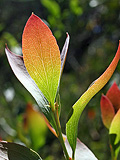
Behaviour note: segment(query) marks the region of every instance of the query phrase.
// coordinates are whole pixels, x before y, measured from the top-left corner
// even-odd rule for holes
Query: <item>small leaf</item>
[[[9,142],[1,141],[0,144],[0,160],[42,160],[40,156],[34,151],[33,150],[21,145]]]
[[[109,99],[114,107],[116,111],[120,108],[120,91],[116,83],[114,82],[110,89],[108,91],[106,95]]]
[[[52,33],[46,24],[38,17],[36,15],[32,14],[28,20],[24,29],[22,40],[22,44],[23,58],[28,72],[35,82],[43,94],[51,104],[53,107],[55,99],[59,82],[60,78],[61,62],[60,56],[60,52],[58,46],[56,42],[56,40],[52,34]]]
[[[112,148],[114,151],[114,152],[116,159],[120,150],[120,108],[114,117],[111,124],[109,131],[110,139],[112,147]],[[112,136],[110,135],[114,135],[114,137]]]
[[[63,70],[66,59],[68,48],[70,37],[68,33],[67,32],[67,37],[64,45],[60,56],[61,56],[61,76],[62,74]]]
[[[100,103],[101,108],[102,120],[104,124],[106,127],[107,128],[109,129],[110,126],[114,116],[115,116],[115,111],[113,106],[111,102],[107,97],[108,96],[102,95]]]
[[[67,32],[67,37],[65,42],[60,56],[61,60],[61,69],[60,78],[61,78],[65,63],[68,49],[69,41],[70,38],[68,33]],[[60,116],[61,107],[60,100],[59,90],[59,86],[58,84],[58,88],[56,96],[56,102],[57,102],[59,107],[58,108],[58,112]],[[60,84],[60,81],[59,82]]]
[[[77,129],[80,116],[83,110],[91,99],[98,91],[102,89],[109,80],[111,77],[117,65],[120,58],[120,43],[116,54],[113,60],[109,66],[106,70],[93,84],[93,85],[88,88],[88,89],[79,99],[73,106],[73,113],[69,120],[68,121],[66,127],[66,132],[68,140],[73,151],[74,152],[76,147],[77,133]]]
[[[97,159],[93,153],[88,149],[86,145],[84,145],[78,138],[77,141],[75,153],[75,160],[97,160]],[[65,144],[65,145],[67,149],[69,156],[72,157],[72,150],[66,137]]]

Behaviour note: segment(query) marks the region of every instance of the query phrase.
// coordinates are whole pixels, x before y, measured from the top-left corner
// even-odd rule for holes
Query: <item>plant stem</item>
[[[117,158],[116,157],[112,157],[112,160],[117,160]]]
[[[58,114],[57,115],[57,110],[54,110],[53,112],[56,123],[57,128],[57,132],[58,138],[60,142],[63,149],[64,153],[66,157],[66,160],[69,160],[69,156],[66,148],[65,145],[62,134],[61,127]]]
[[[112,147],[110,147],[111,151],[111,160],[117,160],[117,157],[116,159],[115,154]]]
[[[72,152],[72,160],[74,160],[75,152]]]
[[[112,157],[112,160],[117,160],[117,158],[116,157],[112,155],[111,159]]]

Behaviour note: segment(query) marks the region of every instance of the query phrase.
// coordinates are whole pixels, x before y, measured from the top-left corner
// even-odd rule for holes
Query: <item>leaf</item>
[[[70,37],[68,33],[67,32],[67,37],[64,45],[60,56],[61,56],[61,76],[62,74],[63,70],[66,59],[68,48]]]
[[[77,133],[77,129],[80,116],[83,110],[87,104],[96,93],[104,87],[107,82],[108,82],[112,75],[117,65],[120,58],[120,43],[116,54],[113,60],[109,66],[106,70],[88,89],[78,100],[73,106],[73,113],[69,120],[68,121],[66,125],[66,132],[68,140],[73,151],[74,152],[76,147]]]
[[[18,79],[23,85],[31,94],[34,98],[38,104],[40,108],[40,109],[42,112],[47,118],[51,123],[55,129],[54,121],[52,119],[51,110],[49,106],[48,108],[49,103],[43,94],[38,87],[34,81],[30,76],[26,69],[23,59],[23,57],[21,56],[19,56],[13,53],[8,49],[7,44],[5,50],[5,51],[10,65],[14,73]],[[61,67],[61,73],[62,75],[62,70],[63,70],[66,57],[68,48],[69,40],[69,36],[67,33],[67,37],[61,53],[61,62],[62,60]],[[59,114],[60,112],[60,107],[59,108]],[[59,98],[59,95],[56,96]],[[60,105],[60,101],[59,104]]]
[[[41,111],[43,112],[48,119],[49,120],[51,120],[50,107],[46,106],[49,104],[48,102],[42,93],[39,89],[34,81],[30,76],[26,69],[25,65],[24,64],[23,57],[13,54],[8,48],[6,45],[5,51],[10,65],[14,73],[18,79],[23,85],[31,94],[35,99],[39,106]]]
[[[77,137],[77,143],[75,153],[75,160],[97,160],[97,159],[92,152],[88,149],[86,145],[84,145]],[[63,134],[62,133],[63,138],[67,151],[70,158],[72,158],[72,150],[69,143],[67,139],[67,136]],[[54,129],[50,126],[49,122],[45,119],[47,125],[51,132],[57,137],[58,137]]]
[[[88,149],[86,145],[84,145],[78,138],[77,141],[75,153],[75,160],[97,160],[97,159],[93,153]],[[65,145],[67,149],[69,155],[72,159],[72,150],[66,137],[65,144]]]
[[[52,33],[45,23],[38,17],[36,15],[32,14],[28,20],[24,29],[22,40],[22,46],[23,56],[24,62],[28,72],[37,85],[38,87],[49,102],[50,102],[51,106],[54,106],[54,103],[60,78],[61,62],[60,56],[60,52],[58,46],[54,37],[52,34]]]
[[[61,69],[60,78],[61,78],[65,63],[68,49],[69,41],[70,38],[68,33],[67,32],[67,37],[65,42],[60,56],[61,60]],[[58,88],[56,96],[56,101],[59,107],[58,108],[58,112],[60,117],[61,107],[60,99],[59,90],[59,86],[58,84]],[[60,82],[60,81],[59,80],[59,82]]]
[[[40,156],[34,151],[33,150],[21,145],[9,142],[1,141],[0,144],[0,159],[3,160],[42,160]]]
[[[113,119],[109,130],[110,140],[112,146],[112,150],[113,149],[116,159],[120,150],[120,108],[116,114]]]
[[[108,91],[106,95],[109,99],[113,105],[116,111],[120,108],[120,91],[116,83],[114,82],[110,89]]]
[[[25,116],[26,114],[26,125],[29,131],[29,134],[31,139],[32,147],[34,150],[38,150],[39,148],[45,144],[46,140],[47,126],[43,117],[43,115],[39,112],[35,110],[31,104],[27,104],[26,112]]]
[[[102,95],[100,103],[101,109],[102,120],[104,124],[106,127],[107,128],[109,129],[110,126],[114,116],[115,116],[115,111],[113,106],[111,102],[107,97],[108,96]]]

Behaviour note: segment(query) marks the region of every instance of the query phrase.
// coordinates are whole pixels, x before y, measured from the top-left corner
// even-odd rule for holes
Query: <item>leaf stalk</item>
[[[60,122],[58,112],[58,106],[55,106],[55,110],[53,110],[53,113],[55,120],[57,128],[57,132],[58,138],[63,149],[66,159],[67,160],[71,159],[70,158],[69,156],[66,148],[65,145],[62,134]],[[55,105],[56,105],[56,104],[55,103]]]

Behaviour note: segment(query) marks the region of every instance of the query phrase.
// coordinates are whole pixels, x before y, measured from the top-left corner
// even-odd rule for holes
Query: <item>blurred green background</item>
[[[23,120],[21,117],[24,113],[28,103],[36,104],[33,98],[21,84],[14,75],[8,63],[4,50],[6,42],[12,52],[22,55],[21,45],[23,29],[27,20],[31,14],[33,12],[45,21],[52,31],[57,40],[57,41],[61,51],[66,37],[66,32],[68,32],[70,36],[70,43],[65,67],[61,81],[60,91],[62,108],[60,117],[63,133],[65,133],[65,123],[66,123],[68,114],[72,106],[84,91],[89,87],[90,83],[99,77],[111,62],[116,52],[120,36],[120,0],[52,0],[0,0],[0,139],[18,142],[22,142],[22,138],[18,133],[19,124],[21,124]],[[86,144],[100,160],[106,160],[110,159],[110,155],[108,135],[108,131],[103,125],[101,120],[100,103],[100,98],[102,93],[106,94],[106,92],[115,80],[119,87],[120,83],[120,64],[119,64],[112,78],[109,82],[89,103],[83,113],[80,120],[78,132],[78,136],[82,142]],[[46,142],[37,150],[43,159],[48,160],[60,160],[64,159],[61,147],[58,141],[50,131],[47,131]],[[35,149],[32,144],[28,147]],[[30,142],[30,137],[27,138]]]

